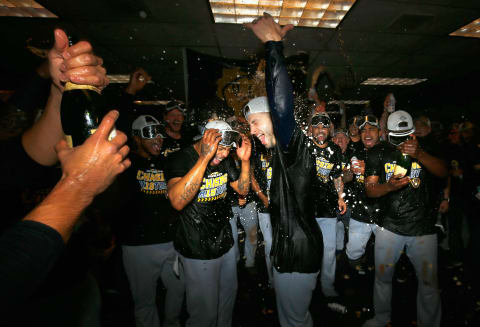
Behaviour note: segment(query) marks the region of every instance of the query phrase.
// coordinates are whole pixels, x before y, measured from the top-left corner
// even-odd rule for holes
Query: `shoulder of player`
[[[338,153],[342,154],[341,148],[332,141],[330,140],[328,143],[328,147],[330,147],[334,152],[338,152]]]

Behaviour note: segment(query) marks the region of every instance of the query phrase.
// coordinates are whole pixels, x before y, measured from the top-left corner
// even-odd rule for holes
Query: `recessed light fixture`
[[[370,103],[370,101],[368,100],[331,100],[333,101],[329,101],[328,104],[334,104],[341,105],[339,104],[352,105],[365,105]]]
[[[480,18],[479,18],[455,31],[449,34],[451,36],[458,36],[469,37],[480,38]]]
[[[360,84],[365,85],[383,85],[404,86],[408,86],[418,84],[427,80],[428,79],[414,78],[393,78],[375,77],[371,77],[373,78],[369,78]]]
[[[36,2],[32,0],[0,0],[0,16],[23,17],[51,18],[58,18],[58,17]]]
[[[281,25],[292,24],[296,26],[332,28],[336,28],[346,14],[352,7],[356,0],[209,0],[211,9],[215,23],[226,23],[241,24],[251,22],[266,12],[273,16],[274,20]]]
[[[137,105],[165,105],[170,101],[168,100],[137,100],[133,102],[133,103]]]

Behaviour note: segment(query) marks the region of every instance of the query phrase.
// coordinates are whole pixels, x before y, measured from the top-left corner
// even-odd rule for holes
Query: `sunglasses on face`
[[[144,127],[140,130],[133,130],[133,135],[140,136],[141,138],[148,139],[153,139],[159,136],[164,139],[166,136],[165,130],[163,126],[161,125],[151,125],[149,126]]]
[[[367,116],[362,116],[357,118],[355,121],[355,125],[360,129],[362,129],[367,123],[373,126],[378,127],[379,127],[379,123],[377,117],[376,117],[372,115],[365,115]]]
[[[398,136],[388,135],[389,142],[394,145],[397,146],[401,145],[401,144],[410,139],[410,135],[402,136]]]
[[[312,117],[311,125],[316,127],[320,125],[320,124],[325,128],[329,128],[331,123],[331,121],[329,117],[324,116],[320,115],[317,115]]]

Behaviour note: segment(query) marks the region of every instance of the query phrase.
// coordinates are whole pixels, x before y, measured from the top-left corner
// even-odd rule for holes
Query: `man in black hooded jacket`
[[[323,245],[321,232],[316,222],[312,204],[314,192],[311,192],[315,176],[315,169],[311,151],[312,142],[295,122],[292,85],[288,75],[283,54],[283,46],[282,39],[293,26],[280,27],[269,14],[264,15],[247,25],[266,46],[266,72],[265,76],[268,101],[262,108],[247,105],[244,110],[252,132],[267,148],[273,148],[271,187],[269,197],[273,239],[271,252],[273,271],[273,280],[279,317],[281,326],[313,326],[313,321],[308,310],[312,294],[315,288],[318,273],[321,267]]]

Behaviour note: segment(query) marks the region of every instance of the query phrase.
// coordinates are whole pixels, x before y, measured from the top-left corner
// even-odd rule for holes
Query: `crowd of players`
[[[62,142],[56,147],[63,171],[62,179],[45,201],[18,225],[3,234],[0,244],[9,245],[21,233],[37,235],[39,244],[67,242],[79,213],[118,176],[109,193],[119,194],[115,206],[121,216],[116,223],[123,261],[133,298],[137,326],[179,326],[182,309],[185,301],[188,314],[187,326],[231,326],[237,291],[237,263],[239,259],[237,221],[245,230],[245,266],[254,272],[258,228],[262,233],[269,287],[275,295],[278,318],[281,326],[314,326],[309,309],[313,291],[318,284],[329,303],[341,303],[335,286],[336,252],[344,246],[349,263],[360,274],[366,269],[364,260],[367,243],[375,235],[374,317],[363,326],[386,326],[391,320],[392,280],[396,264],[404,250],[412,264],[418,278],[417,321],[419,326],[440,326],[441,308],[437,271],[437,212],[448,211],[454,177],[476,180],[476,172],[465,169],[451,174],[437,143],[428,136],[431,131],[430,121],[425,116],[414,120],[408,112],[398,110],[380,120],[369,112],[350,118],[347,129],[336,128],[326,111],[314,111],[305,130],[296,121],[292,86],[284,60],[282,39],[292,26],[280,27],[268,14],[247,25],[266,46],[266,96],[253,98],[244,106],[243,117],[233,117],[227,120],[211,119],[191,143],[181,132],[186,112],[181,102],[172,101],[166,105],[164,124],[151,115],[132,116],[125,110],[108,114],[97,132],[82,146],[71,150]],[[91,55],[91,48],[72,47],[68,55],[59,43],[63,36],[57,35],[57,56],[52,56],[51,61],[68,58],[70,62],[58,70],[56,83],[66,79],[79,83],[102,85],[105,72],[99,59]],[[34,127],[22,136],[23,160],[46,164],[55,162],[52,143],[59,139],[41,126],[58,126],[58,113],[51,110]],[[34,244],[16,249],[1,248],[6,254],[4,267],[13,267],[15,260],[22,260],[23,274],[4,273],[19,282],[27,281],[32,258],[18,259],[18,253],[32,251]],[[126,104],[150,79],[144,70],[136,70],[124,95]],[[411,159],[409,176],[395,175],[395,167],[403,153]],[[159,316],[156,301],[156,286],[159,278],[167,290],[163,311]],[[130,136],[130,149],[124,145],[128,137],[121,132],[111,143],[106,138],[116,119],[118,128]],[[98,68],[89,78],[67,72],[85,65]],[[49,107],[58,108],[62,90],[53,88]],[[48,268],[56,256],[52,250],[39,259],[42,267]],[[87,197],[76,198],[76,182],[82,193],[92,188]],[[71,62],[78,55],[88,55],[96,59]],[[38,278],[49,274],[35,263]],[[92,163],[89,157],[100,158],[110,156],[105,162]],[[66,200],[80,205],[61,209]],[[68,197],[62,193],[63,187],[74,191]],[[31,292],[40,281],[36,281],[24,291]],[[50,134],[49,140],[35,138],[41,134]],[[23,301],[30,294],[22,294],[17,301]],[[89,177],[98,166],[103,170]],[[472,149],[472,161],[479,149]],[[8,288],[13,292],[14,282]]]

